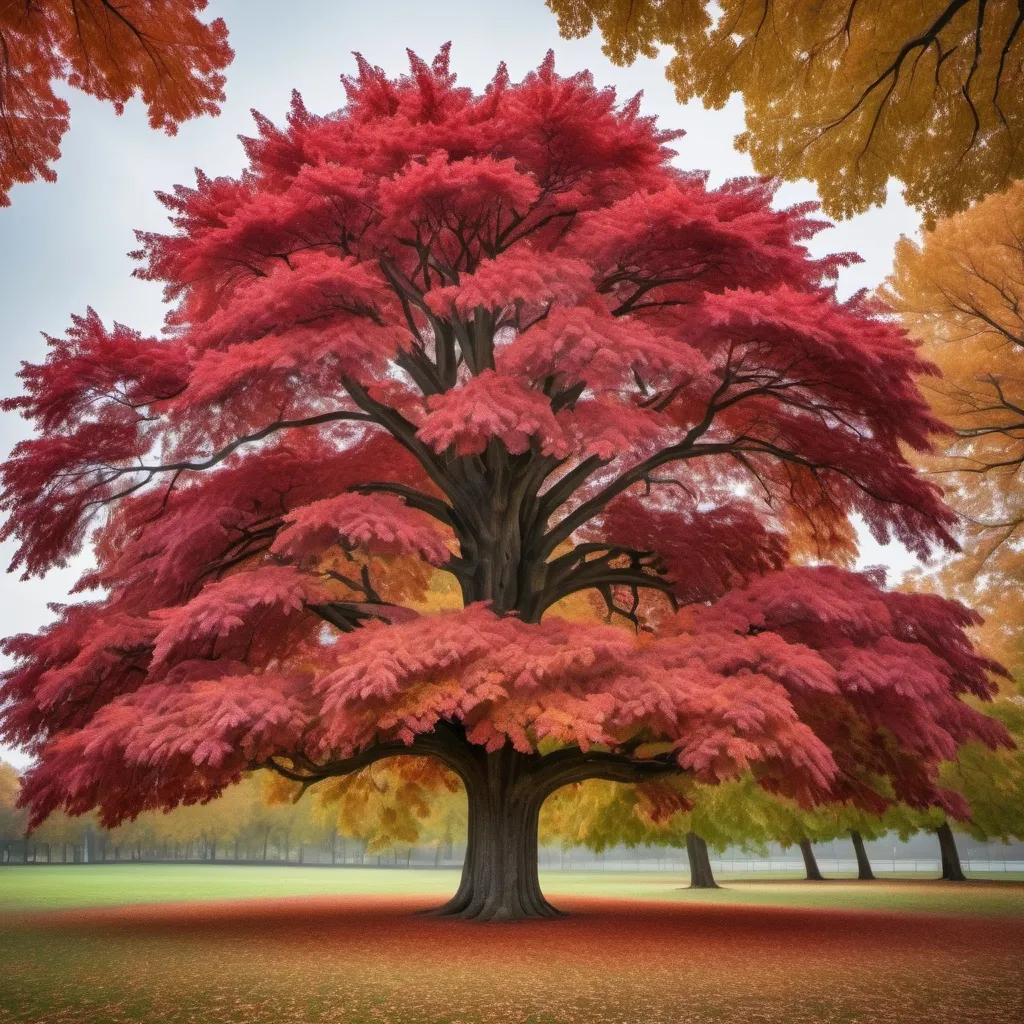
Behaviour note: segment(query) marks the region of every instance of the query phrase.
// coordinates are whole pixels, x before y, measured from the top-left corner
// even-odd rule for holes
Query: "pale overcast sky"
[[[0,396],[20,391],[15,375],[22,360],[41,361],[46,351],[40,332],[63,334],[71,315],[92,305],[107,323],[116,320],[148,333],[160,330],[164,314],[158,286],[131,279],[134,229],[164,230],[167,220],[153,192],[194,182],[193,167],[214,175],[237,175],[244,163],[238,134],[253,134],[251,108],[282,122],[293,87],[300,90],[310,111],[329,112],[344,104],[339,74],[354,72],[353,49],[392,74],[405,72],[407,46],[429,60],[446,40],[452,40],[452,65],[461,83],[481,91],[503,60],[515,80],[540,63],[547,49],[555,49],[557,69],[564,74],[590,68],[598,86],[613,85],[623,100],[643,89],[643,112],[657,115],[663,127],[684,128],[688,134],[677,146],[682,167],[709,169],[712,185],[752,171],[748,158],[733,149],[732,139],[742,128],[742,104],[735,98],[724,111],[706,111],[698,105],[678,106],[662,72],[663,61],[639,61],[630,68],[616,68],[601,54],[599,38],[565,41],[558,36],[555,19],[541,0],[494,3],[449,0],[429,5],[411,0],[289,0],[211,0],[207,15],[225,17],[237,57],[227,72],[227,102],[220,117],[190,122],[172,139],[149,130],[141,104],[132,103],[121,118],[110,107],[70,90],[61,90],[71,103],[72,125],[57,166],[58,182],[15,186],[10,209],[0,210],[0,244],[5,257],[0,289],[3,329],[0,339]],[[841,293],[876,285],[889,273],[895,240],[918,230],[919,218],[892,192],[887,206],[845,222],[817,237],[813,251],[857,251],[866,262],[842,272]],[[31,630],[48,620],[47,602],[63,600],[76,571],[69,570],[24,583],[11,575],[0,576],[0,636]],[[889,563],[899,573],[911,562],[905,552],[879,548],[867,539],[861,564]],[[25,424],[13,415],[0,416],[0,455],[25,434]],[[787,204],[816,197],[807,182],[785,186],[779,200]],[[24,765],[21,755],[0,746],[0,756]],[[0,548],[5,568],[11,550]]]

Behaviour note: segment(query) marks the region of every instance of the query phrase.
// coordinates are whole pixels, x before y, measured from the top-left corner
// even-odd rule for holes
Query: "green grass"
[[[411,869],[280,867],[253,865],[94,864],[90,865],[21,866],[0,869],[0,912],[201,900],[220,900],[337,894],[368,895],[403,895],[414,894],[442,898],[454,891],[458,879],[457,872]]]
[[[328,895],[422,896],[426,904],[442,900],[457,887],[458,871],[446,870],[358,867],[341,868],[249,865],[165,865],[97,864],[0,867],[0,913],[148,903]],[[780,874],[770,877],[720,874],[721,890],[688,890],[686,876],[671,872],[553,871],[541,873],[542,888],[555,902],[560,895],[866,910],[1024,916],[1024,883],[1018,880],[998,881],[987,879],[955,885],[918,877],[863,883],[845,878],[813,883]]]

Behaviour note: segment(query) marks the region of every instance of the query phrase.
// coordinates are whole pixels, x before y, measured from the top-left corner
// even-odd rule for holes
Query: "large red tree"
[[[170,311],[164,336],[151,339],[87,313],[24,376],[26,396],[9,401],[39,428],[5,464],[7,534],[21,542],[15,564],[34,575],[66,560],[93,527],[97,566],[81,583],[98,598],[61,609],[48,630],[6,641],[16,664],[4,681],[3,735],[38,755],[23,790],[36,822],[52,810],[98,808],[109,825],[145,809],[210,798],[260,766],[307,785],[400,754],[434,757],[460,776],[468,793],[471,837],[461,885],[446,911],[483,920],[552,914],[537,885],[536,836],[540,803],[559,786],[591,777],[642,783],[685,771],[711,783],[750,769],[764,787],[805,800],[877,800],[866,781],[883,775],[905,802],[964,809],[936,784],[936,766],[969,737],[1000,743],[1002,733],[958,698],[989,695],[992,669],[964,635],[972,614],[939,598],[887,592],[879,579],[820,563],[849,557],[851,513],[917,551],[948,543],[949,510],[903,458],[937,427],[914,382],[927,369],[901,332],[860,299],[838,302],[831,283],[847,256],[813,261],[800,243],[821,227],[807,207],[773,210],[771,185],[747,179],[716,188],[670,164],[673,137],[583,74],[560,78],[551,59],[516,85],[501,68],[483,96],[455,86],[446,51],[396,81],[361,60],[343,110],[313,116],[296,96],[285,128],[261,119],[240,178],[207,179],[164,196],[174,230],[141,236],[139,276],[165,282]],[[560,618],[558,603],[587,590],[607,603],[608,623]],[[442,579],[454,579],[460,600],[438,611]],[[792,565],[792,537],[808,563]]]

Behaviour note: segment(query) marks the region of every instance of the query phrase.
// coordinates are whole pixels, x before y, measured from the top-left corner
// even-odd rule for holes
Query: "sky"
[[[62,335],[74,315],[92,306],[107,323],[115,320],[149,334],[160,331],[165,310],[158,285],[131,279],[134,230],[166,230],[166,212],[153,193],[194,182],[194,167],[215,175],[237,175],[244,165],[239,135],[254,134],[252,108],[279,123],[284,119],[293,89],[299,89],[309,110],[327,114],[345,103],[339,75],[355,73],[354,50],[393,75],[407,71],[406,47],[429,60],[447,40],[452,42],[452,66],[461,84],[482,91],[502,60],[517,81],[554,49],[557,69],[564,74],[590,69],[598,86],[614,85],[623,101],[643,90],[642,112],[657,116],[662,127],[688,132],[676,145],[680,167],[709,169],[711,185],[753,172],[748,157],[733,148],[733,137],[743,129],[743,103],[735,96],[722,111],[706,111],[697,103],[680,106],[663,74],[664,60],[640,60],[629,68],[615,67],[601,52],[601,39],[563,40],[543,0],[483,4],[480,0],[445,0],[439,4],[394,0],[211,0],[206,16],[226,19],[236,57],[227,71],[227,101],[220,116],[186,123],[174,138],[149,130],[142,105],[134,101],[119,118],[110,107],[69,89],[60,89],[71,105],[71,129],[63,143],[57,182],[14,186],[11,208],[0,210],[0,248],[5,258],[0,283],[0,398],[20,392],[17,374],[21,362],[45,359],[44,334]],[[902,234],[914,235],[920,219],[891,188],[887,204],[820,234],[811,244],[812,252],[856,251],[865,262],[841,272],[840,294],[877,286],[890,271],[894,244]],[[86,561],[36,580],[21,581],[16,574],[0,575],[0,636],[31,631],[49,620],[48,602],[61,602]],[[906,552],[892,546],[882,549],[865,536],[860,564],[889,564],[897,576],[913,562]],[[0,457],[26,433],[26,424],[13,414],[0,414]],[[785,184],[776,201],[783,205],[817,198],[810,182]],[[22,753],[0,746],[0,756],[21,767],[27,762]],[[1,545],[3,568],[10,561],[11,545]]]

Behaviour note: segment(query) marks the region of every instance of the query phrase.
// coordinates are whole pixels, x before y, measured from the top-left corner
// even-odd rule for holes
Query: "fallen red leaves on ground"
[[[801,1022],[846,1021],[1010,1024],[1019,1020],[1024,989],[1024,921],[1016,919],[574,898],[558,900],[572,914],[560,920],[507,925],[466,923],[417,915],[424,899],[338,896],[142,905],[29,914],[7,919],[15,931],[91,949],[79,962],[53,951],[49,1016],[31,1016],[45,968],[35,963],[11,964],[10,997],[0,998],[0,1021],[60,1020],[69,1024],[132,1021],[337,1022],[613,1022]]]

